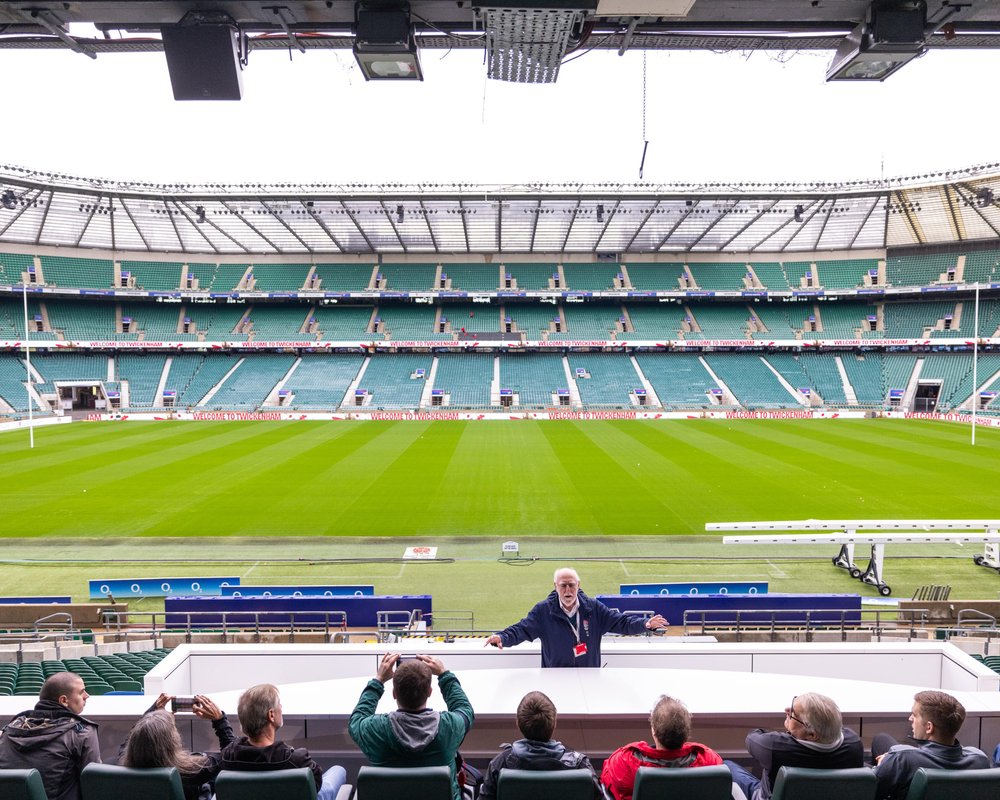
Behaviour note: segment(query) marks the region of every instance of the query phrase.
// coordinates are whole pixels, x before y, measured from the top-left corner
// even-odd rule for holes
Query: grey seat
[[[729,800],[732,796],[732,775],[728,767],[721,765],[703,767],[674,769],[669,768],[641,767],[637,773],[633,793],[634,800],[674,800],[679,797],[685,800]]]
[[[1000,768],[973,770],[949,770],[920,768],[916,772],[909,788],[906,800],[983,800],[997,800],[1000,796]]]
[[[779,771],[772,794],[772,800],[875,800],[876,782],[874,772],[868,768],[859,768],[830,770],[782,767]]]
[[[6,800],[48,800],[39,771],[35,769],[0,769],[0,796]]]
[[[385,797],[394,800],[452,800],[452,789],[451,774],[448,766],[440,766],[405,768],[362,766],[358,774],[356,800],[380,800]]]
[[[179,773],[175,767],[163,768],[136,769],[104,764],[88,764],[81,774],[81,787],[83,800],[185,800]]]
[[[503,769],[500,773],[498,782],[497,795],[498,800],[548,800],[555,797],[561,800],[594,800],[594,786],[592,773],[585,769],[539,771],[531,770]]]
[[[246,771],[222,770],[216,778],[215,791],[217,800],[316,800],[317,793],[314,775],[310,769],[303,768],[269,771]]]

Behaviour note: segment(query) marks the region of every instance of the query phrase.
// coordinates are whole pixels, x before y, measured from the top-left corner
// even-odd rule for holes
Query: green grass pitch
[[[770,580],[772,591],[876,592],[829,565],[831,553],[811,548],[724,548],[717,537],[704,536],[704,524],[713,521],[820,518],[996,518],[1000,479],[1000,431],[981,429],[972,448],[967,426],[902,420],[682,421],[171,423],[76,424],[37,429],[33,451],[23,430],[0,435],[0,537],[4,537],[0,594],[66,593],[84,598],[87,578],[150,575],[241,574],[246,582],[374,582],[379,593],[432,592],[437,608],[475,611],[477,624],[499,625],[547,590],[554,565],[578,560],[586,590],[611,592],[621,582],[718,578]],[[898,597],[922,583],[951,583],[954,596],[996,597],[1000,575],[971,565],[972,550],[949,545],[904,549],[889,547],[887,577]],[[396,564],[406,544],[431,544],[454,563]],[[519,540],[522,554],[537,559],[517,566],[498,562],[500,542]],[[390,558],[390,563],[357,563],[366,558]]]

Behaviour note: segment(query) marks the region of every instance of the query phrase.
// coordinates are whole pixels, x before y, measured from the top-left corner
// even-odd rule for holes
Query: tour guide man
[[[625,615],[611,609],[580,591],[579,577],[575,570],[561,567],[554,574],[554,589],[546,599],[536,604],[523,619],[489,638],[486,644],[501,648],[540,638],[542,642],[542,667],[601,667],[601,638],[606,633],[628,634],[635,635],[667,626],[667,620],[658,614],[644,621],[641,617]]]

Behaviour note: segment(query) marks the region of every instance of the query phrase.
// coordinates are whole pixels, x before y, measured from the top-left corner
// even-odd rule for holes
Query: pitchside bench
[[[877,588],[881,596],[891,595],[891,588],[883,579],[884,548],[886,544],[905,544],[972,543],[984,545],[984,554],[972,557],[975,564],[1000,571],[1000,520],[805,520],[800,521],[706,523],[706,531],[716,532],[735,531],[829,531],[833,533],[813,535],[784,535],[772,536],[752,535],[723,537],[724,544],[840,544],[840,552],[831,559],[834,566],[847,570],[851,576]],[[870,545],[871,555],[868,567],[863,571],[854,564],[854,548],[855,544]],[[928,531],[967,531],[961,534],[927,534]],[[866,531],[895,531],[895,533],[862,533]]]

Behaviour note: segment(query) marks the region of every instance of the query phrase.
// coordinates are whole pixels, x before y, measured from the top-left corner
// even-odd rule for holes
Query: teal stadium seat
[[[175,767],[163,768],[135,769],[105,764],[88,764],[81,774],[82,800],[156,800],[185,800],[179,773]]]
[[[906,800],[997,800],[1000,796],[1000,768],[975,770],[949,770],[920,768],[916,772],[908,790]]]
[[[681,798],[685,800],[729,800],[732,796],[732,775],[728,767],[721,765],[682,769],[642,767],[637,771],[632,800],[673,800]]]
[[[315,779],[309,768],[298,768],[266,772],[258,771],[245,772],[228,770],[220,771],[215,784],[216,800],[316,800],[317,794]]]
[[[5,800],[48,800],[40,774],[37,769],[0,769],[0,796]]]
[[[829,770],[783,767],[778,772],[772,794],[772,800],[875,800],[876,782],[874,772],[869,768],[864,767],[849,769]]]
[[[497,790],[497,800],[546,800],[551,797],[561,800],[594,800],[594,786],[591,771],[583,769],[548,771],[505,769],[500,772]]]
[[[397,768],[362,766],[358,772],[356,800],[382,800],[387,797],[393,800],[452,800],[452,787],[450,769],[446,766],[439,766],[404,768]],[[218,800],[226,800],[220,796]]]

